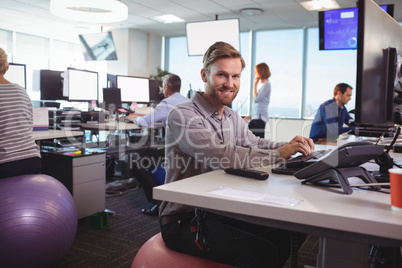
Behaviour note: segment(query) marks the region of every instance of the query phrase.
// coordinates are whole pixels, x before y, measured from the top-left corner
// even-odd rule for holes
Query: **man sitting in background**
[[[179,104],[190,101],[190,100],[180,94],[181,82],[180,77],[174,74],[169,74],[164,77],[163,83],[163,87],[165,99],[164,99],[157,105],[153,111],[145,116],[140,116],[133,114],[128,115],[125,119],[130,121],[140,126],[150,126],[157,122],[162,122],[166,125],[167,116],[172,108]],[[158,216],[158,207],[152,197],[152,189],[160,183],[155,181],[149,170],[149,166],[145,167],[141,167],[140,163],[146,163],[146,161],[141,161],[141,162],[133,164],[133,174],[140,182],[143,188],[148,201],[155,203],[150,209],[142,209],[141,212],[148,215],[154,216]],[[147,154],[142,156],[142,158],[146,157],[151,163],[160,163],[159,159],[164,158],[164,149],[161,150],[157,149],[150,149]],[[158,168],[157,166],[152,168]]]
[[[166,126],[166,121],[168,114],[173,107],[179,104],[189,101],[189,99],[184,96],[180,94],[181,82],[180,77],[174,74],[169,74],[164,77],[163,84],[163,90],[165,98],[157,105],[153,111],[145,116],[140,116],[136,114],[132,114],[128,115],[125,119],[134,123],[140,126],[149,126],[157,122],[163,122]]]
[[[340,83],[335,86],[334,93],[334,98],[327,101],[320,105],[313,122],[310,133],[310,138],[315,142],[322,138],[323,139],[327,139],[334,140],[338,138],[338,135],[349,131],[355,128],[349,125],[352,119],[347,110],[345,106],[351,98],[352,94],[352,87],[345,83]],[[348,125],[348,127],[344,127],[344,124]]]

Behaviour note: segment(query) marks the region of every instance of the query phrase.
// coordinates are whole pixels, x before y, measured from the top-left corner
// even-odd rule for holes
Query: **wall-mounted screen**
[[[358,25],[358,8],[347,8],[345,9],[341,9],[322,11],[319,12],[319,50],[330,50],[353,49],[357,49]],[[394,6],[393,4],[389,5],[381,5],[380,7],[390,15],[393,16]]]
[[[148,103],[150,102],[149,85],[149,78],[129,76],[116,75],[116,79],[117,83],[117,87],[121,89],[121,98],[122,102],[127,102],[132,103],[130,102]]]
[[[63,71],[50,70],[40,70],[40,99],[43,100],[68,100],[66,99],[68,98],[63,96],[64,73]]]
[[[218,41],[222,41],[226,42],[230,44],[240,52],[240,40],[239,19],[228,19],[226,20],[216,20],[212,21],[196,22],[186,23],[186,31],[188,54],[190,56],[203,55],[210,46],[214,43]]]
[[[4,78],[9,81],[13,83],[19,84],[22,87],[26,89],[26,65],[24,64],[13,63],[9,63],[9,68],[7,72],[5,73]]]
[[[112,32],[102,32],[100,33],[89,34],[79,35],[80,43],[83,51],[84,57],[86,61],[99,60],[117,60],[117,56],[116,49],[113,39]]]
[[[68,68],[65,73],[64,88],[63,95],[68,97],[69,101],[98,101],[98,73],[93,71],[83,70]]]

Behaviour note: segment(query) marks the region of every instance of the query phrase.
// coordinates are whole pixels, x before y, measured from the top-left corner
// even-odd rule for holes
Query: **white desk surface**
[[[130,123],[119,121],[109,121],[111,122],[103,123],[89,123],[81,124],[81,128],[83,129],[92,130],[103,130],[107,131],[112,130],[131,130],[142,129],[142,127],[132,123]]]
[[[40,140],[53,139],[69,137],[78,136],[83,136],[85,132],[81,131],[59,130],[55,130],[49,129],[51,130],[37,131],[33,131],[33,137],[35,141]]]
[[[349,195],[344,194],[341,189],[307,185],[302,185],[300,181],[293,176],[274,174],[270,173],[268,180],[262,181],[226,174],[223,170],[219,170],[156,187],[153,191],[153,197],[158,200],[164,200],[207,209],[226,215],[256,223],[291,230],[306,232],[332,238],[362,243],[376,243],[380,245],[402,245],[402,213],[391,210],[389,194],[353,188],[353,193]],[[296,198],[303,201],[293,207],[269,203],[212,195],[207,192],[217,189],[222,186],[249,191],[263,192],[274,196]]]

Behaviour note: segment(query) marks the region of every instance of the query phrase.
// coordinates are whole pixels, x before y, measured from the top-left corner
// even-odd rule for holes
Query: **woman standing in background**
[[[271,75],[270,69],[266,63],[260,63],[255,66],[255,76],[253,84],[253,89],[252,91],[254,99],[254,105],[252,111],[251,122],[250,120],[249,126],[250,130],[257,136],[264,138],[265,130],[265,126],[269,119],[268,114],[268,106],[270,101],[271,89],[271,85],[269,80],[268,80]]]
[[[0,179],[19,175],[30,174],[39,174],[41,170],[41,163],[39,147],[35,142],[33,138],[33,110],[31,101],[25,89],[20,86],[5,79],[4,76],[9,67],[7,59],[7,55],[4,50],[0,48]]]

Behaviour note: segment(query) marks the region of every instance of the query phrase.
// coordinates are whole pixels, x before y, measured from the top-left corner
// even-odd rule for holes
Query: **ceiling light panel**
[[[66,19],[77,21],[97,23],[105,23],[122,21],[127,19],[128,15],[128,9],[126,5],[122,2],[117,0],[50,0],[50,9],[51,13],[59,17]]]

